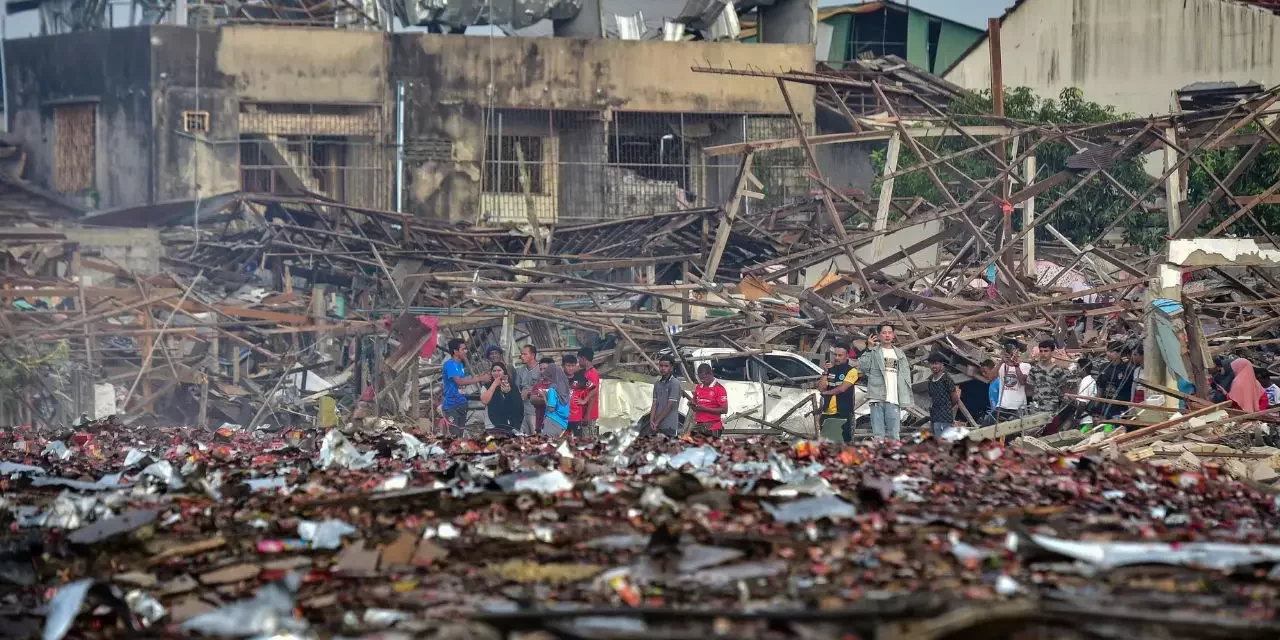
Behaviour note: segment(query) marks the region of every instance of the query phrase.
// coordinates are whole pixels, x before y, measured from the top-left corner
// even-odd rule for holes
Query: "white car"
[[[743,416],[747,415],[770,422],[777,422],[790,412],[789,417],[778,424],[792,431],[807,434],[814,434],[814,401],[819,397],[816,388],[817,379],[825,374],[822,368],[800,355],[785,351],[770,351],[753,356],[740,356],[736,350],[725,348],[700,348],[683,351],[690,374],[696,376],[696,370],[703,362],[711,365],[717,379],[726,389],[729,405],[725,420],[726,430],[772,432],[769,428]],[[652,401],[652,383],[606,379],[601,382],[601,427],[606,430],[628,424],[647,425]],[[869,412],[865,398],[865,387],[855,384],[855,417],[865,417]],[[688,398],[683,398],[679,408],[682,425],[688,410]],[[692,392],[693,382],[682,380],[684,390]],[[677,365],[677,375],[684,376]],[[803,405],[791,412],[797,404]]]

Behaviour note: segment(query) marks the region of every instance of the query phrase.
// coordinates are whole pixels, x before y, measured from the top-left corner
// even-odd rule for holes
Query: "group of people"
[[[487,346],[484,356],[489,366],[489,371],[473,376],[468,375],[467,360],[469,348],[464,340],[456,338],[448,342],[449,358],[444,362],[442,408],[447,428],[451,435],[462,436],[468,426],[470,402],[461,388],[477,383],[482,386],[480,401],[485,407],[485,426],[510,435],[540,433],[551,438],[594,436],[599,414],[599,373],[594,365],[594,351],[589,348],[579,349],[576,354],[565,354],[558,365],[552,357],[539,357],[538,349],[530,344],[520,349],[520,365],[513,367],[505,361],[502,349],[496,345]]]
[[[939,352],[928,356],[929,427],[936,435],[959,422],[985,426],[1035,413],[1053,414],[1050,429],[1086,417],[1114,418],[1144,400],[1140,380],[1144,363],[1143,349],[1118,340],[1109,344],[1102,364],[1083,357],[1072,363],[1053,340],[1040,341],[1031,362],[1022,362],[1022,344],[1007,342],[999,363],[990,358],[980,363],[967,382],[956,384],[946,369],[948,358]],[[443,411],[449,432],[461,436],[468,425],[469,400],[461,388],[481,384],[480,402],[485,406],[485,426],[509,434],[590,437],[598,434],[600,377],[590,347],[563,356],[559,364],[552,357],[541,357],[533,344],[521,347],[519,366],[508,365],[501,348],[491,344],[484,353],[490,370],[471,377],[467,369],[468,346],[461,338],[448,342],[449,357],[443,367]],[[869,338],[867,349],[858,355],[850,345],[836,345],[818,383],[823,426],[838,425],[843,441],[852,441],[856,383],[864,383],[873,438],[900,440],[903,409],[915,405],[910,362],[896,343],[895,326],[883,322]],[[1216,402],[1231,401],[1235,408],[1248,412],[1264,410],[1280,401],[1280,389],[1265,371],[1256,372],[1250,360],[1226,356],[1215,360],[1209,396]],[[729,404],[725,387],[716,380],[711,365],[702,363],[696,371],[697,384],[689,397],[693,431],[714,438],[722,434]],[[679,406],[684,393],[676,374],[677,360],[666,353],[657,360],[660,376],[654,383],[647,431],[675,437],[682,431]],[[1196,394],[1195,385],[1183,384],[1182,392]]]
[[[965,382],[957,384],[946,370],[948,358],[937,351],[928,357],[927,391],[930,429],[936,436],[959,421],[981,427],[1037,413],[1052,414],[1048,432],[1070,423],[1091,421],[1094,416],[1111,420],[1144,400],[1143,386],[1136,382],[1142,378],[1145,355],[1142,347],[1121,341],[1110,342],[1102,364],[1084,357],[1072,362],[1053,339],[1038,343],[1031,362],[1022,361],[1023,346],[1015,341],[1006,343],[999,363],[990,358],[980,363]],[[902,409],[913,404],[911,369],[902,350],[895,346],[894,326],[884,322],[869,338],[867,350],[854,358],[854,350],[846,345],[835,345],[831,362],[824,364],[826,375],[818,380],[817,389],[822,400],[824,427],[830,419],[840,422],[843,440],[851,441],[855,407],[854,384],[864,382],[873,438],[899,439]],[[1247,412],[1261,411],[1276,405],[1280,390],[1264,369],[1255,373],[1254,363],[1242,358],[1223,357],[1214,364],[1212,387],[1205,396],[1216,402],[1231,401],[1234,408]],[[1196,394],[1194,385],[1183,385],[1182,392]]]

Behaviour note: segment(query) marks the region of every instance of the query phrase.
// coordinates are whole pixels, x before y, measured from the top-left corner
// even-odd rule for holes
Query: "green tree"
[[[1068,238],[1081,243],[1092,242],[1132,201],[1121,189],[1099,174],[1050,215],[1049,222]],[[1039,98],[1029,87],[1006,88],[1004,99],[1005,117],[1025,123],[1078,124],[1106,123],[1128,118],[1113,107],[1085,100],[1080,90],[1073,88],[1064,89],[1056,99]],[[953,102],[949,113],[962,125],[989,124],[981,115],[993,111],[990,90],[966,92]],[[924,169],[895,178],[894,197],[921,197],[939,207],[949,205]],[[1159,241],[1162,227],[1158,218],[1140,208],[1127,216],[1121,227],[1127,242],[1150,246]],[[1151,177],[1146,174],[1142,157],[1134,157],[1116,163],[1107,168],[1108,173],[1133,193],[1140,194],[1151,184]],[[1066,168],[1066,159],[1077,151],[1066,142],[1045,142],[1036,149],[1038,177],[1043,178]],[[980,182],[996,176],[996,165],[989,155],[978,152],[955,159],[952,163],[959,171]],[[917,140],[941,156],[971,147],[972,143],[959,136]],[[939,176],[959,202],[965,202],[975,190],[946,168],[938,166]],[[1038,196],[1040,212],[1064,195],[1077,181],[1071,180]],[[905,144],[901,149],[898,166],[902,170],[920,163],[920,159]],[[883,148],[872,153],[873,166],[882,172],[885,152]],[[1050,239],[1048,232],[1041,226],[1036,233],[1042,239]],[[1020,227],[1020,216],[1014,214],[1015,228]]]
[[[1187,214],[1193,211],[1213,193],[1218,184],[1206,172],[1210,171],[1220,180],[1224,180],[1242,157],[1247,153],[1248,146],[1235,146],[1226,148],[1206,150],[1195,155],[1202,165],[1192,163],[1188,172],[1187,198],[1188,202]],[[1280,145],[1267,144],[1253,161],[1229,187],[1231,194],[1237,197],[1259,195],[1280,179]],[[1199,226],[1199,232],[1206,232],[1240,209],[1228,197],[1221,197],[1212,205],[1205,220]],[[1253,214],[1268,233],[1280,234],[1280,205],[1264,204],[1251,209]],[[1259,228],[1246,217],[1242,217],[1226,228],[1226,233],[1244,236],[1259,236]],[[1256,125],[1248,125],[1237,132],[1242,135],[1258,134],[1259,130]]]

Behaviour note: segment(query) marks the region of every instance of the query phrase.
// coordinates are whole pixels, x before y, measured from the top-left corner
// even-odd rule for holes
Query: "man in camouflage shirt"
[[[1033,365],[1029,377],[1033,392],[1031,403],[1033,412],[1041,412],[1056,413],[1063,407],[1065,390],[1069,382],[1069,370],[1055,362],[1053,357],[1057,345],[1052,339],[1040,342],[1036,361]]]

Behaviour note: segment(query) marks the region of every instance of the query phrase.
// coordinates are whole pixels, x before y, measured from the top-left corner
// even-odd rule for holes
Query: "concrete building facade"
[[[699,151],[706,145],[790,135],[793,126],[783,99],[771,80],[693,72],[696,65],[812,70],[812,45],[492,37],[255,26],[188,27],[153,25],[14,40],[6,45],[11,129],[31,155],[26,178],[98,208],[112,208],[208,197],[236,190],[283,193],[312,192],[358,205],[464,222],[512,222],[601,219],[720,202],[738,163],[710,164]],[[769,198],[786,198],[809,190],[801,157],[789,150],[757,157]],[[813,93],[792,91],[804,122],[813,123]]]
[[[1028,86],[1044,97],[1055,97],[1065,87],[1080,87],[1086,98],[1137,115],[1168,113],[1173,107],[1173,91],[1193,83],[1218,81],[1259,82],[1268,87],[1280,81],[1280,17],[1268,9],[1246,2],[1226,0],[1021,0],[1002,17],[1001,36],[1003,82],[1007,86]],[[990,53],[984,36],[944,74],[944,78],[968,89],[990,88]]]

